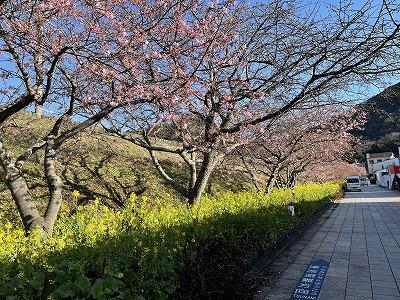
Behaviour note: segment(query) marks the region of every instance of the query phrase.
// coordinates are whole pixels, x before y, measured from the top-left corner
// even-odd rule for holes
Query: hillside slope
[[[65,202],[64,206],[72,208],[79,202],[84,203],[98,197],[102,202],[112,206],[123,206],[131,193],[149,196],[149,199],[172,202],[180,202],[186,200],[174,188],[167,184],[158,174],[146,150],[111,135],[98,128],[86,132],[65,143],[57,156],[59,165],[58,173],[64,181],[64,196]],[[10,124],[3,137],[7,147],[14,157],[22,152],[25,146],[30,145],[48,132],[52,125],[51,118],[38,119],[27,113],[20,113]],[[251,188],[251,181],[241,172],[240,167],[234,168],[229,168],[216,170],[207,189],[209,194],[228,189],[234,191],[245,190]],[[39,203],[46,199],[47,193],[42,167],[43,152],[39,152],[25,165],[27,177],[33,196]],[[186,182],[186,164],[182,163],[177,156],[170,154],[160,154],[160,159],[166,170],[182,180],[182,182]],[[0,181],[0,217],[9,218],[16,214],[15,206],[5,185]],[[75,200],[70,193],[75,190],[79,191],[80,196]],[[229,166],[238,164],[233,163]]]
[[[390,151],[394,152],[397,156],[398,152],[397,148],[400,144],[400,83],[397,83],[375,96],[367,100],[360,105],[361,110],[365,112],[367,117],[364,130],[357,132],[357,133],[363,140],[363,153],[370,152]]]

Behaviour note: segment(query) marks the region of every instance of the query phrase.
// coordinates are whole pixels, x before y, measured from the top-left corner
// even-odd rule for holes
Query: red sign
[[[400,166],[399,166],[391,165],[393,166],[389,166],[389,172],[392,174],[399,174],[400,172]]]

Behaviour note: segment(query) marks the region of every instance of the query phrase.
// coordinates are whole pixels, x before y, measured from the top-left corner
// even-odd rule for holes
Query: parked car
[[[367,176],[360,176],[360,185],[363,186],[369,186],[370,184],[370,182]]]
[[[360,176],[348,176],[346,180],[346,190],[349,191],[357,191],[361,192]]]

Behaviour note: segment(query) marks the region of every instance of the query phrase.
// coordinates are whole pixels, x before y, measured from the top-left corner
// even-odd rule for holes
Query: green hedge
[[[240,259],[245,260],[263,247],[274,244],[280,236],[295,226],[301,219],[310,217],[315,211],[337,194],[341,188],[340,184],[334,183],[298,185],[294,190],[275,190],[269,195],[251,192],[233,193],[224,193],[211,198],[204,197],[201,204],[190,208],[185,206],[177,207],[156,201],[151,202],[146,197],[138,198],[132,197],[125,209],[117,211],[111,210],[95,201],[91,204],[80,208],[71,216],[61,215],[56,225],[54,236],[45,240],[40,239],[38,232],[26,238],[22,229],[14,228],[8,221],[0,230],[0,298],[17,299],[153,299],[163,299],[173,297],[192,284],[189,278],[196,278],[197,274],[190,274],[201,256],[211,252],[220,254],[220,250],[239,253]],[[287,209],[287,204],[293,204],[296,208],[296,216],[292,218]],[[244,247],[240,245],[244,240],[252,241]]]

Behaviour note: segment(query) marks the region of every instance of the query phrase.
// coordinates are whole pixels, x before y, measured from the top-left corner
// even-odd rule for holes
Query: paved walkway
[[[377,300],[400,299],[400,194],[380,187],[372,186],[364,187],[361,193],[356,192],[348,193],[335,208],[328,210],[313,227],[306,231],[300,240],[287,251],[286,255],[291,261],[282,272],[283,261],[276,261],[271,269],[281,267],[280,279],[261,290],[255,299],[288,300],[311,260],[316,259],[325,259],[331,262],[318,300],[352,300],[372,299]]]

